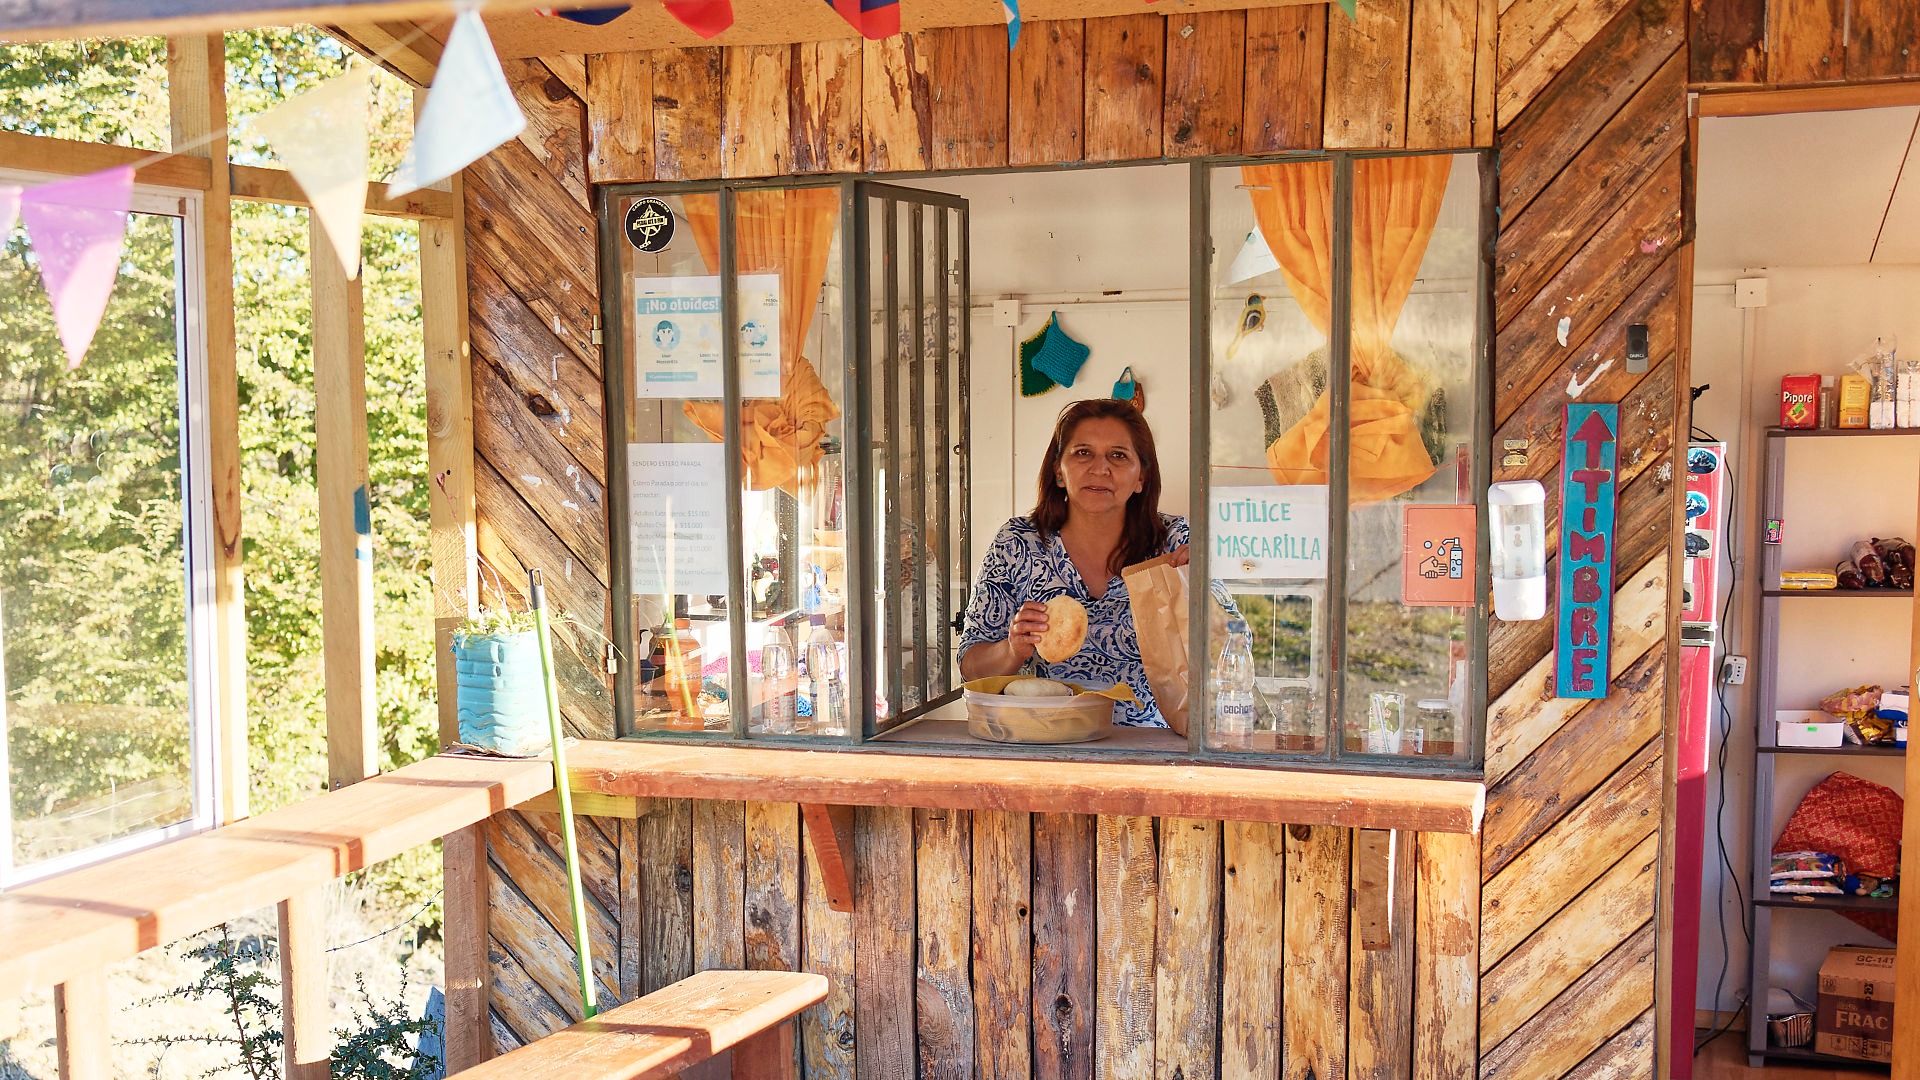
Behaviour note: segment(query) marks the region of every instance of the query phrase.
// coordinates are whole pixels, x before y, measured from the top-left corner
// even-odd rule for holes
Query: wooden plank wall
[[[1694,0],[1689,29],[1690,79],[1701,86],[1804,86],[1892,81],[1920,77],[1920,10],[1909,0]]]
[[[863,811],[857,824],[856,913],[827,907],[794,807],[658,801],[584,829],[609,996],[632,997],[722,959],[827,972],[833,994],[804,1018],[799,1050],[809,1076],[1287,1076],[1541,1077],[1654,1075],[1655,902],[1664,778],[1676,399],[1687,382],[1679,360],[1686,14],[1680,0],[1364,0],[1358,23],[1313,7],[1032,24],[1012,58],[986,28],[937,31],[888,43],[822,42],[782,49],[692,49],[510,63],[508,73],[533,123],[467,174],[480,555],[512,588],[527,566],[544,566],[560,605],[591,626],[607,620],[604,458],[591,182],[1105,161],[1309,149],[1497,146],[1501,162],[1495,357],[1495,437],[1532,439],[1528,464],[1495,477],[1556,477],[1560,414],[1568,399],[1623,402],[1614,696],[1592,703],[1554,699],[1545,624],[1495,625],[1488,734],[1489,820],[1483,837],[1400,836],[1393,947],[1368,950],[1352,928],[1357,837],[1343,830],[1152,819]],[[564,907],[554,907],[552,829],[534,814],[507,812],[492,823],[494,1031],[505,1047],[567,1023],[571,980]],[[564,709],[576,732],[609,736],[612,704],[590,653],[564,658]],[[1654,361],[1644,375],[1625,371],[1626,326],[1648,323]]]
[[[1495,440],[1530,439],[1526,465],[1494,470],[1495,479],[1540,478],[1548,487],[1549,544],[1555,536],[1564,406],[1572,399],[1621,403],[1612,693],[1592,702],[1553,698],[1552,622],[1494,623],[1490,646],[1486,780],[1489,787],[1481,856],[1479,1072],[1485,1077],[1655,1076],[1658,885],[1662,863],[1668,681],[1677,645],[1668,571],[1675,530],[1676,440],[1687,381],[1680,345],[1686,183],[1686,6],[1684,0],[1515,0],[1500,13],[1497,109],[1501,213],[1495,272]],[[1649,325],[1651,362],[1644,374],[1627,371],[1623,343],[1632,323]]]
[[[1357,833],[1331,828],[1192,820],[863,808],[858,812],[853,914],[830,911],[792,804],[641,800],[632,818],[582,818],[580,830],[589,919],[602,1000],[626,1000],[699,970],[723,966],[827,972],[833,994],[803,1016],[797,1053],[808,1077],[1098,1078],[1213,1077],[1460,1077],[1472,1071],[1476,1003],[1472,987],[1478,850],[1473,836],[1400,834],[1392,940],[1385,950],[1348,946]],[[498,814],[486,826],[493,877],[492,1028],[505,1049],[578,1018],[572,946],[556,817],[524,807]]]

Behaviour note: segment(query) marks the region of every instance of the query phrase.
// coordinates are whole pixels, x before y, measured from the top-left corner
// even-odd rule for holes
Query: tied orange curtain
[[[1410,491],[1431,476],[1435,467],[1421,439],[1420,416],[1432,391],[1425,378],[1394,354],[1389,341],[1435,227],[1451,167],[1448,155],[1359,159],[1354,162],[1352,319],[1349,439],[1349,499],[1354,503],[1378,501]],[[1258,227],[1304,313],[1320,333],[1331,329],[1332,237],[1332,166],[1330,161],[1242,167]],[[1330,396],[1324,391],[1309,412],[1266,449],[1270,473],[1282,484],[1326,484],[1328,479]]]
[[[742,404],[742,454],[748,485],[753,491],[780,488],[797,495],[799,484],[823,455],[820,446],[827,424],[841,415],[812,363],[801,355],[828,267],[839,210],[839,192],[832,187],[742,192],[734,197],[738,274],[778,272],[780,283],[781,396],[776,399],[746,399]],[[707,267],[719,267],[719,198],[687,198],[683,213]],[[682,404],[685,415],[717,442],[725,440],[724,405],[716,401],[690,401]]]

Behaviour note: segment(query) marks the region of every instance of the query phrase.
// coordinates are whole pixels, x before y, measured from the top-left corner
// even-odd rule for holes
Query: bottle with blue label
[[[1210,687],[1213,705],[1211,740],[1217,749],[1251,749],[1254,722],[1254,671],[1248,627],[1242,619],[1229,621],[1227,640],[1216,662]]]

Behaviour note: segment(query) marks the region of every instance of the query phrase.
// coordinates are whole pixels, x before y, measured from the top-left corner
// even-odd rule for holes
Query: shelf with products
[[[1767,429],[1762,445],[1761,516],[1769,535],[1760,549],[1756,736],[1753,759],[1752,853],[1748,907],[1752,927],[1749,1001],[1765,1001],[1774,976],[1807,967],[1809,946],[1818,949],[1822,930],[1797,910],[1830,912],[1843,917],[1897,913],[1899,900],[1845,895],[1773,894],[1770,890],[1773,846],[1794,807],[1793,794],[1807,778],[1851,771],[1898,789],[1906,748],[1892,745],[1778,746],[1778,723],[1826,693],[1854,683],[1904,683],[1914,588],[1779,589],[1783,568],[1814,565],[1830,570],[1854,540],[1914,534],[1910,442],[1880,443],[1874,439],[1920,436],[1920,429]],[[1766,1023],[1756,1023],[1748,1034],[1752,1057],[1872,1064],[1769,1043]],[[1812,598],[1902,601],[1842,606],[1794,602]],[[1787,920],[1776,943],[1772,926],[1775,915]]]

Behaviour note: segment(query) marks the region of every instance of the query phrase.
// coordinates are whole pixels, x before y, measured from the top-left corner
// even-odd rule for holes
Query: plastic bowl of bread
[[[1061,744],[1095,741],[1110,735],[1115,701],[1135,701],[1132,690],[1123,683],[1104,688],[1088,687],[1074,682],[1018,676],[1002,676],[971,681],[962,686],[969,733],[976,738],[1002,743]]]

